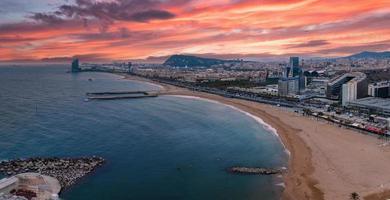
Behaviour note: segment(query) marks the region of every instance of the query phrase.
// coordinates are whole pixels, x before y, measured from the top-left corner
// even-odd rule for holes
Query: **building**
[[[289,62],[285,68],[284,76],[287,77],[294,77],[299,76],[302,71],[300,67],[299,66],[299,57],[290,57],[290,58]]]
[[[301,91],[305,89],[306,85],[306,78],[307,77],[303,76],[303,72],[299,65],[299,57],[290,57],[289,63],[285,68],[284,76],[278,80],[278,94],[281,96],[296,95],[300,93]]]
[[[72,62],[72,72],[75,73],[76,72],[80,72],[81,70],[81,68],[79,66],[79,60],[78,59],[74,59]]]
[[[364,112],[370,114],[378,114],[383,116],[390,117],[390,101],[386,99],[382,98],[371,97],[368,97],[360,99],[350,102],[346,105],[350,108],[356,109],[362,112]]]
[[[357,100],[358,99],[366,97],[368,94],[368,85],[367,78],[366,74],[359,72],[350,72],[352,73],[347,73],[337,77],[329,81],[327,85],[327,89],[326,94],[327,98],[334,100],[340,100],[342,103],[342,105],[346,105],[348,102]]]
[[[382,81],[384,82],[373,83],[368,85],[368,95],[373,97],[377,97],[386,98],[390,97],[390,81]]]
[[[299,77],[292,77],[288,78],[283,78],[279,79],[278,84],[278,93],[280,96],[284,96],[295,95],[299,94],[300,90],[300,81]]]
[[[23,174],[18,174],[9,178],[5,178],[0,180],[0,200],[1,198],[1,194],[4,195],[12,194],[13,191],[27,191],[32,193],[36,196],[32,199],[44,200],[42,199],[58,199],[58,195],[61,190],[61,186],[59,181],[55,178],[35,173],[21,173]],[[21,193],[21,197],[28,197],[22,195]],[[30,193],[26,195],[31,195]]]
[[[299,57],[290,57],[289,65],[291,69],[291,72],[292,76],[290,77],[293,77],[300,76],[302,72],[301,68],[300,67],[299,61]]]
[[[302,74],[299,76],[298,75],[299,79],[299,90],[301,91],[306,89],[307,81],[307,77]]]
[[[132,65],[133,67],[132,62],[128,62],[127,65],[128,69],[128,73],[132,72]]]
[[[11,177],[9,178],[4,178],[0,180],[0,194],[5,194],[11,192],[16,186],[17,188],[17,184],[18,180],[16,177]]]
[[[342,99],[342,105],[344,106],[349,102],[351,102],[357,100],[357,84],[355,82],[351,81],[342,85],[342,96],[341,101]]]

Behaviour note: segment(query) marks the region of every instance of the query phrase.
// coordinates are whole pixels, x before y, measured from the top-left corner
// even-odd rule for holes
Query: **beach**
[[[163,86],[161,93],[167,95],[181,95],[198,97],[215,101],[234,107],[262,119],[267,124],[274,128],[280,137],[282,142],[290,153],[290,157],[288,167],[288,171],[284,176],[285,189],[281,199],[291,199],[295,200],[310,199],[349,199],[352,192],[358,193],[361,198],[374,200],[375,199],[383,199],[382,194],[387,194],[390,187],[390,147],[383,145],[385,141],[377,139],[377,136],[363,134],[356,131],[339,127],[329,123],[312,118],[306,117],[285,108],[237,99],[224,97],[207,93],[193,91],[166,84],[159,83],[146,79],[128,75],[125,79],[149,82]]]
[[[97,100],[86,101],[87,93],[130,91],[152,91],[161,89],[157,85],[125,80],[115,74],[107,73],[86,72],[75,74],[64,73],[68,67],[61,65],[57,66],[46,65],[34,67],[26,66],[0,68],[0,73],[5,75],[0,81],[0,89],[4,92],[0,98],[4,105],[0,107],[0,125],[2,138],[0,142],[0,161],[13,161],[20,159],[39,158],[75,158],[96,156],[104,158],[105,164],[63,189],[60,195],[61,199],[83,200],[88,199],[182,199],[190,200],[219,199],[271,200],[279,198],[283,190],[282,175],[269,176],[233,175],[226,170],[232,167],[250,166],[271,169],[287,166],[288,157],[277,137],[243,112],[237,112],[231,108],[220,103],[214,103],[193,99],[187,99],[171,96],[163,96],[156,98],[117,100],[113,101]],[[19,166],[12,162],[11,167],[5,167],[0,175],[0,179],[16,173],[26,171],[25,165]],[[79,171],[68,168],[72,173],[58,173],[49,163],[49,168],[38,171],[43,173],[47,170],[61,182],[62,176],[71,176],[75,178]],[[66,184],[74,181],[65,177]]]

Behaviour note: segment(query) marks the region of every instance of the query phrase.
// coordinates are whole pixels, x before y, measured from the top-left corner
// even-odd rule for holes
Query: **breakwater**
[[[17,174],[30,172],[50,176],[55,178],[59,181],[62,188],[68,187],[74,184],[77,180],[90,173],[105,162],[103,158],[95,156],[91,157],[73,158],[55,158],[57,157],[49,158],[37,158],[19,159],[4,161],[0,162],[0,172],[8,176],[12,176]]]
[[[88,93],[86,94],[89,100],[106,100],[125,99],[140,98],[153,97],[157,97],[159,94],[159,92],[151,91],[125,91],[121,92],[104,92]]]
[[[232,167],[228,169],[228,173],[229,172],[233,174],[251,175],[271,175],[284,173],[282,172],[285,170],[281,169],[263,168],[256,167]]]

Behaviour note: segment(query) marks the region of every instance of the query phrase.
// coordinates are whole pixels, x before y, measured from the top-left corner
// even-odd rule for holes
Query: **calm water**
[[[66,66],[4,67],[0,68],[0,159],[7,159],[36,156],[68,156],[73,157],[95,155],[103,156],[107,160],[106,164],[92,175],[84,178],[76,185],[63,192],[61,196],[66,200],[81,199],[203,199],[277,199],[282,188],[276,185],[280,180],[267,176],[240,176],[227,174],[224,169],[233,165],[243,165],[273,167],[285,166],[286,155],[277,137],[267,131],[253,119],[240,112],[223,105],[200,100],[168,96],[152,98],[125,100],[84,102],[86,92],[112,91],[146,89],[159,89],[152,85],[124,80],[115,75],[100,73],[91,73],[69,74]]]

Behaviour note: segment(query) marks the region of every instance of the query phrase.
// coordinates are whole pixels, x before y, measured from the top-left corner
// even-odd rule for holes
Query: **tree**
[[[305,108],[303,110],[304,114],[309,115],[313,114],[311,113],[313,112],[309,109]]]
[[[352,194],[351,192],[350,199],[353,200],[359,200],[360,198],[358,194],[359,193],[354,192]]]

